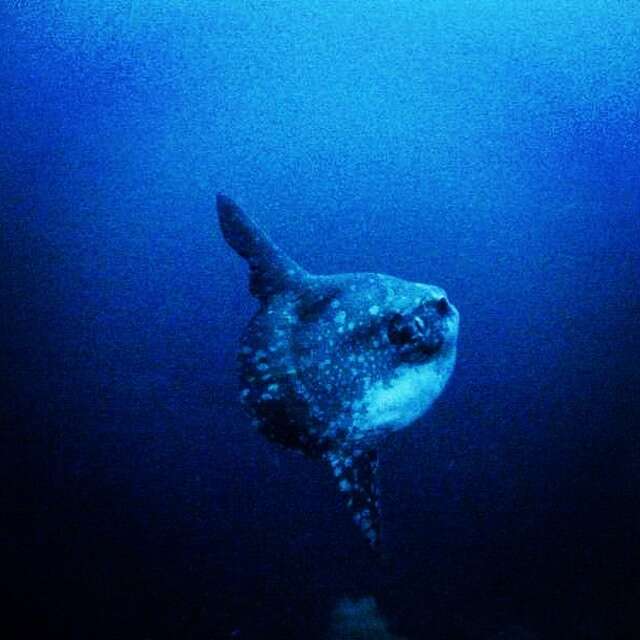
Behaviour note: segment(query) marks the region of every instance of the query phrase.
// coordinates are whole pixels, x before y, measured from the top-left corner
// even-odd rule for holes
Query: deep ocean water
[[[408,640],[626,639],[640,635],[640,233],[640,4],[592,0],[487,3],[456,0],[382,2],[110,0],[3,1],[0,5],[0,324],[2,339],[2,426],[0,432],[0,552],[3,638],[248,639],[404,638]],[[214,198],[220,190],[237,200],[291,256],[312,272],[373,271],[444,287],[461,314],[456,370],[442,396],[424,419],[391,437],[380,453],[384,552],[375,558],[354,526],[328,469],[272,445],[253,431],[240,405],[235,355],[242,330],[258,305],[248,292],[246,266],[225,244],[216,223]]]

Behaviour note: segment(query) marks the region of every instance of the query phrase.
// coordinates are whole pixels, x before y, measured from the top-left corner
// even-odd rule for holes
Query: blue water
[[[640,5],[596,0],[482,3],[464,1],[258,2],[91,0],[42,3],[5,0],[0,7],[0,283],[3,425],[0,435],[0,533],[3,629],[16,628],[20,638],[328,638],[332,610],[344,599],[371,597],[394,634],[409,639],[617,639],[638,637],[640,586]],[[376,271],[443,286],[461,314],[457,369],[445,393],[425,419],[392,438],[381,452],[384,553],[375,559],[353,525],[327,468],[269,444],[252,430],[237,400],[235,352],[242,329],[257,306],[247,290],[246,265],[225,245],[215,223],[214,197],[221,190],[237,200],[302,265],[313,272]]]

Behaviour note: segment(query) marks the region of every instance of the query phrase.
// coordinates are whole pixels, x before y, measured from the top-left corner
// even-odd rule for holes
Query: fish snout
[[[439,321],[443,322],[445,326],[451,326],[456,325],[459,317],[458,311],[445,294],[440,296],[432,303],[431,312]]]
[[[448,314],[451,310],[451,306],[449,302],[446,297],[447,296],[442,296],[437,300],[436,305],[436,310],[440,316],[444,316]]]

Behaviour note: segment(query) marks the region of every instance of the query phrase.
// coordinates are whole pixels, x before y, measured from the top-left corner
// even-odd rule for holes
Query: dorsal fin
[[[366,450],[344,446],[328,453],[326,457],[331,465],[341,491],[347,495],[349,507],[353,514],[353,519],[367,539],[372,549],[377,550],[380,540],[381,514],[380,509],[377,473],[378,467],[378,455],[375,449]]]
[[[270,297],[287,289],[299,287],[308,275],[301,267],[274,244],[264,231],[229,198],[219,193],[216,200],[220,226],[224,237],[229,245],[242,257],[246,259],[250,267],[250,292],[262,302],[267,301]]]

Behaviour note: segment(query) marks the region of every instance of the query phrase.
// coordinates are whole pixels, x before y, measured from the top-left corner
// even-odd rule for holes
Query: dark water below
[[[638,638],[640,544],[640,9],[635,3],[581,2],[496,3],[444,2],[138,2],[122,0],[38,3],[5,1],[0,6],[0,327],[2,338],[2,429],[0,433],[0,533],[3,627],[15,638],[325,638],[338,602],[371,596],[394,634],[410,639]],[[252,431],[238,403],[234,356],[239,335],[256,306],[246,287],[245,265],[226,247],[215,224],[213,198],[220,189],[237,199],[304,266],[314,272],[377,271],[443,286],[462,314],[456,372],[442,397],[426,418],[392,438],[380,453],[385,535],[382,558],[373,558],[349,517],[327,468],[273,447]]]

